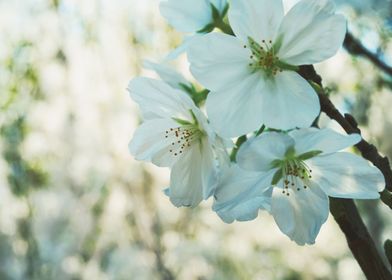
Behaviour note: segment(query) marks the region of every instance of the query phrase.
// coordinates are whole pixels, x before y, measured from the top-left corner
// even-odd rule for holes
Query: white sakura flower
[[[178,207],[183,206],[196,207],[202,199],[207,199],[213,192],[215,187],[218,174],[219,163],[224,164],[225,152],[222,139],[212,131],[204,115],[194,104],[190,97],[182,91],[173,88],[161,81],[147,78],[136,78],[130,82],[129,89],[132,98],[139,104],[144,120],[143,124],[137,129],[129,146],[130,152],[137,160],[150,161],[159,167],[171,167],[171,181],[168,193],[173,204]]]
[[[329,203],[328,196],[340,198],[363,199],[379,199],[379,192],[385,188],[385,181],[381,172],[362,158],[350,153],[338,151],[358,143],[361,139],[359,134],[343,135],[328,129],[309,128],[292,131],[288,134],[272,132],[267,132],[250,140],[241,146],[237,158],[238,165],[243,169],[254,172],[259,172],[259,180],[250,181],[250,185],[238,186],[243,189],[237,191],[242,197],[219,200],[220,196],[216,195],[219,204],[226,203],[226,215],[238,219],[237,209],[241,209],[240,216],[254,217],[257,204],[246,210],[247,199],[251,198],[256,187],[258,194],[272,190],[270,211],[281,231],[297,243],[301,245],[314,243],[322,224],[326,221],[329,211]],[[260,203],[260,208],[266,207]],[[228,188],[233,189],[229,184]],[[219,189],[224,187],[219,185]]]
[[[165,17],[169,24],[179,31],[183,32],[187,32],[194,33],[202,30],[211,24],[211,28],[213,28],[214,19],[211,5],[213,5],[219,13],[222,16],[227,8],[227,0],[169,0],[161,2],[160,7],[160,11],[164,18]]]
[[[346,31],[346,22],[343,16],[334,14],[334,6],[330,0],[303,0],[296,4],[285,16],[281,0],[232,0],[229,12],[229,20],[236,37],[218,33],[211,33],[193,40],[188,52],[188,57],[191,63],[191,71],[197,80],[211,91],[206,103],[208,116],[212,124],[221,135],[231,137],[242,135],[256,130],[263,124],[269,127],[286,130],[297,127],[309,127],[320,112],[319,100],[313,88],[296,71],[298,65],[318,63],[334,55],[342,44]]]

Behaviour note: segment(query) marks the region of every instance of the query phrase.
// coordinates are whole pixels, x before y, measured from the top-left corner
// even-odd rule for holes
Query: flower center
[[[277,55],[277,52],[279,48],[279,40],[273,44],[272,40],[262,40],[260,44],[250,37],[248,37],[248,45],[244,45],[244,48],[249,48],[251,51],[249,67],[251,67],[253,72],[261,70],[267,77],[275,76],[279,72],[283,72],[284,70],[297,71],[299,68],[281,61]]]
[[[290,147],[286,152],[284,160],[277,160],[273,161],[271,167],[274,168],[279,168],[275,173],[271,184],[277,186],[278,182],[282,182],[282,193],[290,196],[291,192],[306,190],[311,186],[310,182],[312,178],[312,171],[309,167],[305,162],[306,160],[318,155],[323,152],[317,150],[308,152],[298,155],[296,155],[294,147]]]
[[[279,62],[278,56],[276,56],[274,47],[272,44],[272,40],[263,40],[261,45],[251,38],[248,38],[249,43],[249,47],[252,53],[250,57],[251,61],[249,65],[255,71],[261,70],[269,76],[276,75],[278,71],[282,72],[284,70],[278,66]],[[244,47],[247,48],[246,44]]]
[[[178,127],[170,128],[165,131],[165,140],[170,142],[170,147],[169,151],[171,155],[177,156],[181,155],[195,143],[200,143],[202,138],[205,134],[200,127],[197,119],[195,115],[191,109],[190,112],[193,119],[192,123],[191,121],[176,118],[172,118],[180,125]]]
[[[309,186],[310,179],[312,178],[311,174],[312,170],[307,166],[305,162],[297,159],[293,159],[289,160],[286,160],[283,165],[282,169],[283,189],[282,193],[290,196],[290,191],[297,191],[306,190]]]

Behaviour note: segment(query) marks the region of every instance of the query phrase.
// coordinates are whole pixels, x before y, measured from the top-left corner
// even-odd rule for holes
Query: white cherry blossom
[[[129,89],[131,96],[139,105],[144,119],[142,125],[137,129],[129,146],[130,152],[137,160],[148,161],[158,166],[171,168],[170,187],[166,192],[175,206],[186,206],[195,207],[204,199],[208,198],[213,194],[217,179],[220,166],[225,163],[226,153],[223,140],[214,133],[204,115],[195,105],[189,96],[181,90],[175,89],[162,81],[146,78],[136,78],[130,82]]]
[[[281,231],[300,245],[313,244],[322,225],[327,219],[329,211],[329,201],[328,196],[340,198],[363,199],[377,199],[385,186],[385,180],[381,172],[367,161],[355,154],[339,151],[360,142],[361,138],[358,134],[343,135],[328,129],[309,128],[292,131],[288,134],[273,132],[267,132],[246,142],[239,150],[237,160],[239,166],[251,174],[244,177],[243,172],[239,172],[237,181],[231,179],[227,182],[221,180],[216,192],[216,210],[225,222],[255,218],[259,209],[269,209]],[[229,174],[229,178],[235,178],[236,174]],[[266,203],[270,197],[270,210]],[[225,194],[232,191],[230,196]]]
[[[188,57],[191,63],[191,72],[200,83],[211,91],[206,103],[208,116],[212,124],[220,134],[226,137],[234,137],[256,130],[263,124],[269,127],[286,130],[298,127],[309,127],[320,112],[318,96],[312,87],[296,71],[299,65],[318,63],[334,55],[341,46],[346,32],[346,21],[343,16],[335,14],[332,2],[328,0],[303,0],[296,4],[285,16],[281,0],[232,0],[229,12],[229,20],[235,36],[219,33],[211,33],[193,40],[188,50]]]

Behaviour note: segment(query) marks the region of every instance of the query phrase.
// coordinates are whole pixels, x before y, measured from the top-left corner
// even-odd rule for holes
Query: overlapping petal
[[[268,127],[279,129],[286,130],[298,127],[309,127],[320,113],[320,105],[318,97],[314,90],[305,79],[295,72],[291,71],[284,71],[279,73],[272,79],[266,80],[266,87],[259,92],[263,97],[262,107],[260,108],[259,113],[262,117],[263,123]]]
[[[281,60],[293,65],[314,64],[329,58],[335,54],[342,45],[346,32],[346,21],[343,16],[334,14],[335,10],[332,1],[328,0],[302,0],[295,5],[285,16],[279,29],[278,35],[280,42],[280,48],[278,53]]]
[[[307,162],[310,167],[313,171],[312,178],[322,189],[329,196],[341,198],[364,199],[379,199],[379,194],[385,187],[385,180],[381,171],[377,168],[369,164],[369,162],[360,157],[349,153],[341,152],[328,155],[314,157]]]
[[[282,189],[278,188],[274,188],[271,201],[271,212],[280,230],[299,245],[314,244],[317,236],[323,223],[327,220],[329,212],[329,203],[327,195],[316,185],[314,184],[306,190],[290,192],[290,197],[282,193]]]
[[[242,145],[237,155],[237,161],[240,167],[247,170],[254,171],[267,171],[272,169],[272,165],[271,165],[274,160],[278,160],[283,159],[285,154],[289,147],[294,146],[294,140],[289,136],[281,133],[271,132],[263,133],[261,136],[252,138]]]
[[[168,129],[179,126],[176,122],[171,119],[155,119],[143,123],[136,131],[129,145],[129,150],[136,160],[146,161],[150,161],[158,166],[165,167],[171,167],[180,158],[174,156],[170,151],[172,144],[171,140],[165,137],[165,133]]]
[[[157,118],[177,118],[189,120],[192,120],[192,116],[190,110],[196,108],[191,98],[184,92],[171,87],[163,81],[143,77],[139,77],[132,80],[129,85],[128,89],[133,100],[139,104],[143,117],[146,120]]]
[[[311,151],[320,151],[324,154],[337,152],[344,149],[354,145],[361,141],[361,136],[357,134],[344,135],[336,132],[331,129],[327,128],[322,129],[312,128],[302,128],[304,129],[290,131],[289,135],[295,140],[295,149],[298,154],[302,154]]]
[[[219,163],[215,159],[215,155],[213,151],[213,148],[208,140],[206,138],[201,141],[199,148],[200,150],[199,152],[201,156],[201,171],[202,183],[201,185],[203,193],[203,199],[207,199],[214,193],[217,181],[218,181],[218,169]]]
[[[162,80],[172,87],[178,89],[183,89],[181,85],[191,86],[191,84],[186,80],[184,76],[183,76],[168,65],[164,63],[156,63],[149,61],[144,61],[144,66],[146,69],[150,69],[156,72]]]
[[[218,167],[214,159],[214,154],[211,147],[206,139],[203,139],[199,145],[193,145],[188,152],[183,155],[181,159],[173,167],[171,173],[171,184],[168,193],[170,199],[175,206],[179,207],[183,206],[188,207],[195,207],[204,199],[209,198],[215,190],[218,173]]]
[[[260,209],[270,209],[270,203],[271,191],[270,184],[273,174],[272,172],[266,173],[244,171],[236,165],[232,165],[231,167],[226,169],[221,176],[221,180],[216,189],[215,194],[215,198],[213,208],[224,222],[231,223],[235,220],[242,221],[247,221],[256,218]]]
[[[203,199],[203,183],[202,168],[203,158],[198,145],[193,145],[191,150],[184,154],[181,160],[174,165],[171,171],[170,182],[170,186],[168,194],[172,203],[178,207],[184,206],[185,207],[196,207]]]
[[[249,49],[245,49],[235,37],[219,33],[211,33],[192,40],[192,44],[188,50],[188,57],[191,64],[191,71],[198,81],[207,88],[213,91],[218,91],[229,88],[229,87],[237,84],[252,74],[249,68],[249,58],[251,54]]]
[[[206,104],[207,112],[211,124],[218,133],[219,134],[225,137],[233,137],[248,133],[251,131],[257,130],[261,125],[263,120],[262,115],[259,111],[263,103],[263,98],[259,88],[264,86],[257,73],[253,75],[245,77],[245,80],[240,81],[231,88],[224,90],[211,92],[207,98]]]
[[[210,2],[207,0],[168,0],[160,3],[160,11],[164,18],[165,17],[169,24],[179,31],[184,32],[195,32],[203,28],[212,21]]]
[[[284,15],[283,5],[281,0],[232,0],[229,12],[229,20],[232,28],[237,37],[244,43],[248,44],[248,37],[251,37],[260,43],[263,39],[267,41],[272,40],[275,38],[277,31]]]

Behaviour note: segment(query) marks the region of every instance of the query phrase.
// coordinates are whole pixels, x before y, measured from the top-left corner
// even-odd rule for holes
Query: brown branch
[[[330,198],[330,210],[336,221],[346,237],[347,242],[350,249],[359,264],[367,279],[388,280],[392,279],[392,275],[384,263],[378,252],[374,243],[353,201],[353,200]]]
[[[358,212],[353,200],[345,199],[330,198],[330,210],[336,221],[346,237],[350,250],[368,279],[388,280],[392,279],[392,275],[384,263],[363,221]],[[343,116],[336,108],[326,95],[320,93],[319,97],[322,111],[327,114],[330,118],[335,120],[344,128],[347,133],[361,133],[354,119],[351,115],[347,115]],[[375,147],[364,140],[356,145],[364,157],[370,161],[382,171],[387,182],[387,186],[391,189],[392,175],[388,159],[381,156]],[[306,79],[314,82],[318,84],[322,87],[322,79],[316,72],[313,66],[310,65],[306,66],[301,66],[299,73]]]
[[[350,54],[364,57],[368,59],[375,65],[382,70],[388,74],[392,76],[392,67],[387,64],[383,61],[382,61],[378,55],[372,52],[363,46],[361,42],[357,39],[350,33],[348,32],[346,35],[344,42],[344,46],[345,48]]]
[[[389,162],[388,158],[381,156],[375,146],[362,139],[356,146],[361,153],[363,157],[373,163],[377,167],[378,167],[383,174],[386,182],[386,188],[390,191],[392,191],[392,171]],[[351,115],[347,114],[343,116],[329,99],[327,95],[320,93],[319,92],[319,96],[321,107],[322,112],[326,113],[330,118],[338,122],[342,127],[348,134],[357,133],[361,133],[356,121]],[[316,73],[313,66],[301,66],[300,73],[305,79],[313,81],[321,86],[321,80],[320,76]]]

